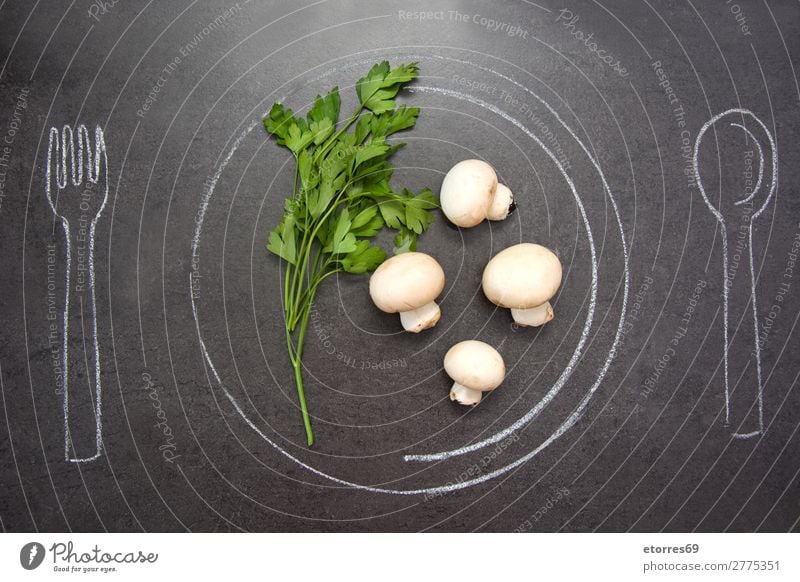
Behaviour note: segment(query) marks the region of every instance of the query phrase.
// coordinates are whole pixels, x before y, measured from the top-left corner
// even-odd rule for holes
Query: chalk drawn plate
[[[530,170],[553,191],[545,212],[532,216],[532,225],[545,214],[549,239],[540,228],[533,233],[516,215],[518,230],[485,224],[471,232],[448,230],[441,217],[420,242],[421,249],[443,257],[446,273],[457,272],[458,288],[452,287],[442,303],[445,316],[452,304],[454,322],[444,321],[424,338],[393,332],[394,321],[368,307],[363,278],[342,277],[336,294],[326,290],[315,307],[329,327],[310,331],[318,358],[309,358],[308,378],[333,387],[324,398],[308,395],[317,412],[318,448],[308,451],[300,443],[300,420],[293,403],[293,389],[283,339],[282,307],[270,299],[279,296],[281,274],[263,246],[268,228],[279,216],[292,169],[281,151],[265,137],[260,120],[270,101],[241,125],[204,188],[193,234],[187,284],[192,292],[196,279],[203,279],[204,293],[189,293],[202,354],[212,379],[237,416],[272,449],[330,485],[398,495],[435,494],[465,488],[499,477],[526,463],[566,433],[582,416],[612,363],[621,338],[629,281],[627,248],[619,208],[593,151],[539,93],[514,79],[521,71],[505,74],[463,58],[423,55],[416,53],[380,56],[394,61],[419,60],[426,71],[444,68],[489,80],[518,103],[468,93],[446,81],[421,80],[411,88],[410,98],[423,107],[423,117],[431,130],[401,137],[410,144],[399,159],[394,184],[416,179],[436,187],[452,161],[505,151],[487,146],[473,156],[459,149],[459,144],[473,143],[493,127],[501,149],[505,138],[516,145],[521,157],[497,164],[501,179],[513,185],[521,204],[536,194],[526,186]],[[571,282],[568,277],[556,303],[557,316],[572,324],[559,328],[552,324],[541,332],[509,330],[510,317],[488,305],[475,283],[488,256],[521,240],[535,240],[557,249],[567,270],[576,267]],[[525,362],[522,346],[537,348],[543,340],[560,348],[550,354],[550,370],[531,387],[524,369],[509,377],[504,391],[465,415],[445,399],[448,382],[441,372],[441,356],[450,344],[468,337],[486,337]],[[375,56],[310,72],[268,99],[302,104],[327,87],[329,75],[356,77]],[[452,464],[468,464],[471,458],[512,439],[504,460],[477,475],[454,481]],[[327,427],[368,434],[376,424],[384,431],[399,430],[401,437],[384,436],[389,449],[375,451],[369,438],[349,437],[350,450],[338,450],[336,441],[325,447]],[[355,341],[339,341],[333,361],[322,337],[345,321],[359,331]],[[520,99],[565,140],[558,154],[545,141],[540,121],[531,129],[531,115],[521,116]],[[365,375],[342,367],[342,361],[372,345],[373,352]],[[471,115],[475,123],[458,134],[445,132],[444,122],[452,115]],[[247,312],[255,323],[253,335],[230,323],[231,310]],[[224,249],[246,235],[251,255],[249,264]],[[429,423],[432,417],[441,423],[420,437],[403,434],[403,427]],[[580,367],[586,351],[604,351],[600,367],[590,370]],[[321,411],[332,396],[355,395],[361,405],[352,407],[353,398],[338,398],[348,405]],[[412,416],[393,417],[401,397],[412,403]],[[606,253],[624,257],[621,272],[602,259]],[[223,247],[219,274],[205,266]],[[384,356],[394,350],[406,355],[406,366],[386,364],[401,359]],[[455,236],[462,242],[457,254],[444,251]],[[579,233],[571,243],[562,229],[566,223]],[[217,305],[223,310],[225,329],[218,329]],[[258,360],[266,362],[269,378],[258,372]],[[361,426],[352,419],[377,419],[377,423]],[[547,336],[561,328],[565,337]]]

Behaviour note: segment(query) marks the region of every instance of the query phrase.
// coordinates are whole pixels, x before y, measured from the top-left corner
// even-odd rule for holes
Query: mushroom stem
[[[426,329],[433,327],[439,321],[441,314],[440,308],[435,301],[432,301],[414,310],[400,312],[401,322],[405,330],[414,333],[418,333]]]
[[[554,312],[549,301],[539,306],[527,309],[511,309],[512,316],[515,322],[521,326],[528,326],[537,327],[545,324],[554,318]]]
[[[450,393],[450,400],[455,401],[463,405],[476,405],[481,401],[482,395],[481,391],[469,388],[457,382],[455,382],[452,387]]]
[[[514,200],[512,192],[508,187],[502,184],[498,183],[491,203],[487,212],[487,217],[489,220],[496,221],[504,220],[508,216]]]

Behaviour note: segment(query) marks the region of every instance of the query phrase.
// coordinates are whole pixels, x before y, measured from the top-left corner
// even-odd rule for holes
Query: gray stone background
[[[796,2],[484,2],[468,1],[168,2],[74,2],[0,3],[0,395],[0,526],[6,531],[410,531],[796,531],[800,523],[797,338],[800,228],[797,191],[800,12]],[[394,185],[437,190],[448,167],[467,156],[487,159],[516,194],[519,210],[506,221],[458,231],[440,216],[418,246],[440,259],[447,276],[441,324],[419,336],[400,333],[397,318],[379,313],[369,301],[366,277],[347,275],[327,282],[317,299],[305,359],[308,397],[319,443],[306,449],[283,335],[280,299],[281,265],[264,247],[292,182],[291,161],[258,124],[275,100],[302,110],[316,94],[338,83],[349,109],[355,80],[382,59],[420,62],[421,77],[400,99],[422,107],[417,128],[401,136],[409,145],[396,156]],[[725,420],[721,230],[698,189],[690,155],[699,131],[714,115],[733,108],[750,109],[775,139],[779,186],[752,230],[762,370],[764,434],[736,440]],[[102,455],[88,464],[64,461],[62,404],[53,364],[52,313],[62,302],[64,238],[44,197],[49,129],[78,123],[105,128],[110,198],[97,225],[95,267],[103,404]],[[566,271],[553,322],[539,330],[519,330],[480,293],[480,272],[492,254],[521,240],[543,243],[559,254]],[[451,344],[470,337],[498,345],[510,370],[503,387],[472,411],[451,404],[441,358]],[[743,196],[758,165],[752,145],[727,125],[703,141],[701,180],[710,195],[726,202]],[[756,389],[746,253],[730,249],[737,267],[729,302],[731,384],[752,395]],[[439,462],[407,462],[402,456],[451,450],[498,433],[535,407],[563,376],[563,385],[537,418],[494,446]],[[766,160],[763,197],[771,180],[769,144],[752,119],[738,118],[757,136]],[[591,239],[595,250],[596,280],[593,294]],[[733,224],[729,237],[734,248],[741,225]],[[202,231],[193,257],[192,244],[202,218]],[[553,158],[576,187],[574,196]]]

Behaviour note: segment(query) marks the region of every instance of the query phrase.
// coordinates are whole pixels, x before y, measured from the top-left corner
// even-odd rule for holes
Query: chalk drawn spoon
[[[778,180],[777,151],[775,140],[766,125],[748,109],[734,108],[716,115],[704,124],[697,136],[694,147],[693,164],[699,190],[706,204],[720,225],[723,261],[723,308],[725,411],[725,424],[733,430],[732,436],[736,438],[750,438],[762,434],[764,425],[763,414],[763,386],[755,272],[753,257],[753,223],[764,211],[774,196]],[[744,190],[738,199],[728,197],[724,191],[718,202],[712,202],[702,183],[699,160],[702,140],[708,130],[717,124],[735,128],[745,133],[747,142],[755,144],[750,159],[758,158],[758,176],[751,190]],[[741,321],[742,325],[731,335],[730,323]],[[748,125],[757,131],[755,135],[747,126],[747,120],[753,121]],[[723,127],[719,127],[718,137],[724,134]],[[765,180],[765,170],[770,173]]]
[[[50,128],[46,170],[46,196],[52,211],[63,226],[65,250],[65,297],[63,306],[61,358],[64,378],[63,390],[64,450],[65,460],[72,462],[86,462],[99,458],[101,449],[102,427],[100,350],[98,345],[94,266],[94,249],[96,226],[108,197],[108,179],[106,147],[102,129],[97,126],[92,139],[85,125],[79,125],[74,132],[68,124],[60,129]]]

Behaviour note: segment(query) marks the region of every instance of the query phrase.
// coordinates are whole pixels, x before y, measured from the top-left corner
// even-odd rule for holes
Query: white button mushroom
[[[561,264],[557,256],[544,246],[530,243],[522,243],[505,249],[493,257],[485,267],[482,279],[482,287],[487,298],[493,303],[501,307],[510,308],[514,321],[521,326],[540,326],[553,319],[554,313],[549,301],[555,294],[561,284],[562,274]]]
[[[498,387],[502,382],[505,376],[505,366],[502,356],[491,346],[483,342],[475,340],[467,340],[459,343],[450,348],[444,359],[444,367],[446,372],[454,381],[450,394],[450,399],[464,405],[476,405],[481,401],[483,393],[491,391]]]
[[[444,272],[438,262],[432,257],[426,254],[417,252],[406,252],[388,259],[377,268],[370,278],[369,285],[370,296],[377,307],[387,313],[399,313],[404,330],[416,333],[434,326],[439,321],[441,313],[438,305],[434,301],[442,292],[445,282]]]
[[[455,225],[466,228],[475,226],[487,218],[491,220],[504,220],[513,208],[513,195],[508,187],[498,184],[496,172],[489,163],[479,160],[464,160],[452,167],[445,177],[440,192],[440,205],[445,216]]]

